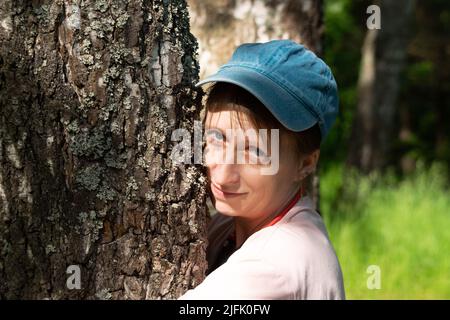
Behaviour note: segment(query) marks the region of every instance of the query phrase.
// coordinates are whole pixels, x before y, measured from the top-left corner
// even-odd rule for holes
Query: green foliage
[[[321,207],[323,216],[343,270],[347,298],[352,299],[450,299],[450,293],[450,211],[450,193],[446,166],[436,164],[427,167],[421,163],[415,173],[400,180],[391,171],[383,175],[375,174],[365,177],[344,171],[342,164],[331,166],[321,173]],[[366,271],[370,265],[378,265],[381,270],[381,289],[369,290],[366,285],[369,275]]]

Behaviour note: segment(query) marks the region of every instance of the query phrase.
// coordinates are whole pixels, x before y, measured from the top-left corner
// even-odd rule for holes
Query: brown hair
[[[264,104],[249,92],[241,87],[230,83],[221,82],[217,82],[210,87],[206,101],[206,112],[213,112],[227,110],[240,111],[247,115],[255,128],[260,129],[264,128],[269,129],[280,129],[280,137],[286,137],[295,144],[295,148],[298,155],[306,155],[311,153],[320,148],[321,134],[318,124],[316,124],[310,128],[300,132],[294,132],[284,127],[272,114],[264,105]],[[239,116],[239,112],[236,112],[238,123],[241,124],[241,120]],[[206,113],[204,119],[206,120]]]

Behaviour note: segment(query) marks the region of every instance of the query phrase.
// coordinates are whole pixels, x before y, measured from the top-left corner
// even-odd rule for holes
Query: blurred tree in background
[[[436,161],[443,162],[450,166],[450,50],[450,5],[448,1],[443,0],[417,1],[413,31],[413,36],[407,48],[407,66],[400,80],[401,86],[401,92],[399,102],[399,121],[398,139],[396,143],[396,151],[393,158],[405,173],[414,170],[416,161],[422,159],[429,163]]]
[[[408,173],[414,170],[416,161],[423,160],[429,164],[438,161],[450,166],[450,104],[448,100],[450,88],[450,8],[448,1],[442,0],[417,1],[411,13],[410,21],[405,30],[399,30],[393,36],[407,32],[408,41],[400,39],[394,45],[404,42],[405,53],[403,69],[398,76],[396,84],[399,88],[398,97],[392,105],[393,111],[391,138],[387,140],[389,150],[381,166],[375,165],[371,169],[382,169],[383,166],[395,168],[399,173]],[[352,130],[357,111],[358,94],[357,88],[364,38],[367,32],[366,23],[368,16],[365,9],[374,1],[327,0],[325,4],[324,17],[325,22],[324,47],[325,60],[330,64],[338,83],[340,92],[340,114],[335,126],[322,149],[322,168],[346,160],[353,145],[357,149],[353,152],[361,152],[363,146],[356,143],[351,137]],[[403,13],[407,12],[413,1],[409,1],[395,10],[381,6],[381,33],[386,25],[386,16],[397,20]],[[380,125],[379,120],[371,118],[375,127]],[[362,131],[355,129],[354,136],[362,135]],[[362,161],[360,157],[354,161]],[[380,91],[379,96],[385,94]]]
[[[316,52],[322,52],[322,37],[323,33],[322,12],[322,0],[188,0],[192,31],[199,43],[200,77],[204,78],[216,72],[218,68],[228,60],[237,46],[247,42],[263,42],[275,39],[292,39],[305,45]]]
[[[367,30],[362,48],[362,54],[357,87],[357,107],[354,113],[352,128],[351,141],[347,158],[347,165],[356,168],[365,174],[374,170],[383,169],[388,165],[394,139],[394,131],[397,100],[399,91],[399,76],[404,66],[406,51],[406,45],[409,39],[410,29],[410,20],[414,7],[414,0],[402,0],[396,1],[382,0],[376,2],[383,16],[380,22],[380,29]]]

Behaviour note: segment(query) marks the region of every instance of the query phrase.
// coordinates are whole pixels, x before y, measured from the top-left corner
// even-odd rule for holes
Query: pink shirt
[[[207,276],[202,283],[195,288],[186,292],[180,299],[335,299],[345,299],[345,295],[342,274],[339,263],[334,250],[329,240],[326,229],[321,217],[314,209],[313,203],[310,197],[304,196],[290,209],[284,217],[275,224],[264,228],[254,233],[221,265]],[[217,213],[211,220],[208,232],[209,243],[207,259],[209,263],[215,262],[230,235],[234,230],[233,218]]]

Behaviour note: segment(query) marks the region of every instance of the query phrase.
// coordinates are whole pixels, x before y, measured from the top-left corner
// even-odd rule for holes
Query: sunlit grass
[[[450,194],[444,168],[436,165],[426,169],[421,165],[415,174],[400,181],[391,174],[361,178],[354,174],[350,174],[343,180],[344,169],[340,165],[321,171],[321,210],[343,270],[347,299],[450,299]],[[370,275],[366,271],[369,265],[378,265],[381,271],[381,289],[367,289],[367,280]],[[347,189],[346,196],[341,195],[340,188],[345,183]]]

